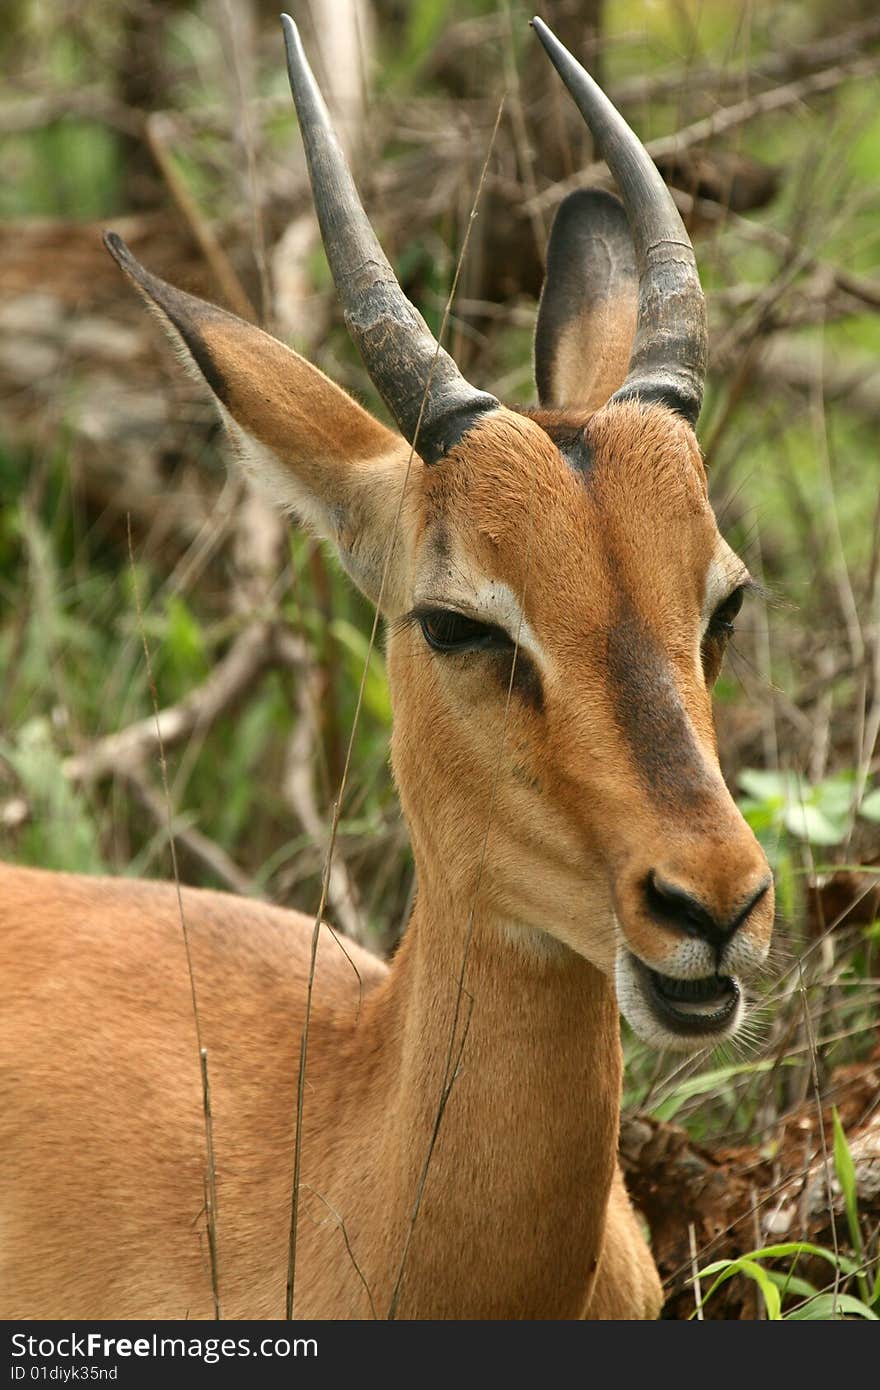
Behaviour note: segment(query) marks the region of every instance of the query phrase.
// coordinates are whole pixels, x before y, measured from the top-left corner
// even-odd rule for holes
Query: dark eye
[[[424,638],[434,650],[442,652],[482,649],[489,647],[500,648],[512,645],[505,631],[495,626],[484,624],[451,610],[430,610],[419,615],[419,621]]]
[[[741,609],[744,597],[744,588],[740,587],[732,592],[717,608],[710,619],[707,635],[727,640],[733,633],[735,620]]]

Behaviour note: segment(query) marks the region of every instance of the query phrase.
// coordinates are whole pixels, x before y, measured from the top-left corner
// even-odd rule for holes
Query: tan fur
[[[0,870],[0,922],[16,968],[9,1004],[19,1052],[5,1082],[0,1135],[13,1194],[4,1189],[4,1317],[195,1318],[212,1316],[210,1275],[203,1218],[204,1137],[197,1052],[175,891],[170,886],[97,880],[8,868]],[[470,986],[477,998],[462,1075],[453,1093],[411,1254],[399,1315],[429,1317],[575,1317],[582,1313],[606,1217],[593,1195],[611,1182],[620,1064],[613,996],[586,963],[572,976],[562,960],[536,965],[508,944],[474,954]],[[328,932],[321,939],[306,1106],[298,1316],[370,1317],[373,1309],[340,1230],[340,1217],[379,1317],[387,1312],[445,1060],[459,939],[418,909],[392,973],[348,942],[361,982]],[[184,894],[210,1069],[218,1183],[219,1269],[223,1314],[232,1318],[283,1317],[299,1027],[311,924],[305,917],[189,889]],[[654,1315],[660,1294],[621,1186],[607,1216],[642,1260],[625,1262],[641,1315]],[[607,1054],[600,1087],[584,1088],[598,1040]],[[51,958],[31,927],[37,921],[59,925]],[[493,999],[496,970],[516,989],[517,1005]],[[572,1088],[584,1099],[573,1113]]]
[[[441,656],[429,649],[415,621],[393,626],[388,655],[395,716],[393,763],[414,846],[419,901],[390,968],[349,944],[356,971],[327,929],[322,932],[306,1083],[295,1314],[304,1317],[520,1318],[656,1317],[661,1303],[659,1279],[615,1165],[622,1062],[612,970],[622,941],[658,970],[682,945],[682,934],[651,919],[638,892],[647,870],[660,870],[724,914],[766,873],[766,861],[720,778],[699,643],[705,583],[721,547],[694,437],[668,410],[627,402],[565,417],[590,450],[586,475],[569,465],[548,432],[560,416],[529,418],[503,408],[484,418],[439,465],[414,464],[384,602],[391,619],[401,617],[419,590],[442,606],[450,585],[495,581],[519,601],[540,654],[539,685],[513,686],[491,653]],[[206,1317],[213,1313],[203,1211],[205,1143],[194,1025],[176,896],[170,887],[0,868],[0,937],[6,957],[0,1199],[4,1317]],[[307,917],[190,889],[184,895],[213,1100],[218,1196],[218,1264],[223,1314],[237,1318],[283,1317],[295,1128],[295,1098],[311,929]],[[406,471],[408,449],[300,361],[210,315],[203,328],[238,432],[268,451],[268,482],[286,468],[310,505],[326,509],[364,587],[374,595]],[[773,919],[771,891],[739,929],[744,951],[763,954]],[[454,1080],[431,1148],[451,1061]],[[418,1217],[411,1220],[430,1153]]]

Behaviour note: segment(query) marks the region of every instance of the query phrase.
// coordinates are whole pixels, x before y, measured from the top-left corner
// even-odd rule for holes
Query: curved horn
[[[496,409],[500,403],[492,396],[479,392],[464,379],[451,357],[438,345],[423,319],[403,293],[366,217],[317,84],[306,59],[295,23],[286,13],[282,18],[291,90],[297,110],[324,247],[348,327],[372,380],[407,438],[427,464],[439,460],[486,411]]]
[[[587,123],[599,151],[618,184],[631,229],[639,274],[639,297],[637,327],[627,378],[611,400],[638,397],[667,404],[694,425],[700,410],[706,373],[707,337],[705,306],[690,240],[670,194],[647,151],[599,87],[541,19],[535,17],[532,26]]]

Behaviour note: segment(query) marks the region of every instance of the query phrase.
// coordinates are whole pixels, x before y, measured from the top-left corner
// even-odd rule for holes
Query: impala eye
[[[741,586],[733,591],[717,608],[710,619],[706,635],[726,640],[733,634],[735,620],[742,607],[745,592],[745,588]]]
[[[426,641],[435,651],[447,653],[459,651],[511,647],[512,643],[506,632],[496,626],[481,623],[452,610],[429,610],[418,615],[418,621]]]

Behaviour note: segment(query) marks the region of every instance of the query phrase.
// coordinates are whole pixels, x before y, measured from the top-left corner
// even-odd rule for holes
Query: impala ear
[[[627,377],[636,324],[638,304],[638,275],[632,238],[624,209],[618,198],[599,189],[572,192],[559,206],[549,239],[546,275],[539,308],[535,342],[535,373],[541,406],[599,409]]]
[[[118,236],[109,232],[104,239],[108,250],[166,328],[188,365],[194,365],[211,389],[246,471],[278,507],[295,513],[314,531],[335,543],[345,567],[367,596],[377,601],[388,546],[405,481],[411,450],[401,437],[381,424],[315,367],[268,334],[229,313],[170,286],[141,267]],[[398,576],[388,571],[382,606],[394,612]]]

